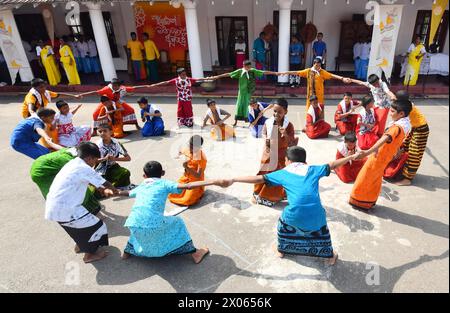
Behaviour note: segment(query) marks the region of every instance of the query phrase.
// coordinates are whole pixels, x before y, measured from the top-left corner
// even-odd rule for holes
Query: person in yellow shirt
[[[130,33],[132,39],[128,41],[127,46],[129,57],[131,60],[136,81],[140,81],[141,79],[141,65],[144,59],[143,56],[144,45],[137,39],[137,36],[135,32]]]
[[[41,108],[48,106],[52,99],[62,96],[71,97],[78,99],[79,97],[75,95],[68,94],[62,93],[57,93],[47,90],[47,84],[42,78],[36,78],[31,81],[31,88],[25,97],[22,107],[21,113],[23,118],[25,119],[35,114]]]
[[[147,78],[152,82],[157,82],[158,80],[158,61],[160,58],[160,54],[158,49],[154,42],[150,38],[147,32],[143,34],[145,52],[146,56],[147,74]]]
[[[60,40],[60,47],[59,51],[60,57],[60,61],[65,71],[69,84],[70,85],[80,85],[81,83],[80,78],[78,73],[74,56],[70,46],[67,42],[67,37],[63,36]]]
[[[331,79],[340,80],[348,84],[352,81],[348,78],[332,74],[323,69],[322,68],[322,59],[316,57],[311,68],[300,71],[293,71],[281,73],[277,73],[280,75],[297,75],[307,79],[307,93],[306,97],[307,101],[306,106],[306,111],[307,113],[311,104],[309,99],[314,95],[317,97],[320,104],[325,104],[324,93],[324,82]],[[324,109],[321,114],[320,118],[324,119]]]

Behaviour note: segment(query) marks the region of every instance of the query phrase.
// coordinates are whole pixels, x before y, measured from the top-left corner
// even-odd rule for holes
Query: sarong
[[[428,124],[413,129],[411,133],[405,141],[403,146],[405,151],[408,152],[409,156],[403,169],[403,176],[406,178],[411,180],[414,179],[422,161],[425,152],[430,130]]]
[[[180,126],[193,127],[194,123],[193,117],[193,113],[192,102],[190,101],[183,101],[179,100],[178,102],[177,119],[178,126]]]
[[[330,233],[327,225],[324,225],[321,229],[314,231],[308,231],[302,230],[294,226],[290,226],[280,219],[278,225],[278,251],[285,254],[299,255],[324,258],[333,258],[333,248]]]
[[[88,253],[92,254],[96,252],[99,247],[109,245],[108,239],[108,235],[106,225],[99,219],[95,216],[89,213],[78,219],[68,222],[61,222],[59,223],[62,227],[69,235],[75,242],[79,248],[81,253]]]

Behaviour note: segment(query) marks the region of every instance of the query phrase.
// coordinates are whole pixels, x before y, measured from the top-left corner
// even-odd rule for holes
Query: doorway
[[[248,32],[248,22],[247,17],[216,17],[216,24],[217,40],[218,48],[219,62],[221,66],[236,66],[235,53],[235,44],[238,38],[242,36],[246,45],[246,58],[249,59]]]

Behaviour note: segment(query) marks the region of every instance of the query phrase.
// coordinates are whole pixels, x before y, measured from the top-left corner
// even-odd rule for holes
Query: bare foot
[[[130,258],[131,256],[132,255],[124,251],[121,257],[122,260],[126,260]]]
[[[285,256],[286,255],[278,250],[278,247],[275,243],[272,247],[275,253],[278,258],[284,258]]]
[[[193,258],[195,264],[197,264],[201,263],[205,256],[207,256],[209,253],[209,249],[205,247],[206,248],[197,249],[197,251],[196,252],[191,254]]]
[[[406,178],[403,179],[403,180],[393,183],[398,186],[410,186],[412,183],[412,181]]]
[[[79,245],[75,245],[74,250],[75,253],[78,254],[81,252],[79,247],[77,246]]]
[[[334,266],[336,263],[338,259],[338,254],[335,252],[333,252],[333,257],[330,259],[326,260],[326,264],[332,266]]]
[[[87,252],[83,258],[83,260],[86,264],[94,262],[101,260],[107,256],[109,252],[105,251],[97,251],[97,252],[93,254],[88,253]]]

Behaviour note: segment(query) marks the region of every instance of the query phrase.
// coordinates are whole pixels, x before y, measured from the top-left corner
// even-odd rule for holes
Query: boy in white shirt
[[[45,219],[58,222],[62,227],[76,243],[75,252],[85,254],[83,260],[86,264],[103,259],[107,256],[107,251],[97,251],[100,246],[108,246],[108,235],[106,225],[98,218],[86,210],[82,205],[88,186],[92,185],[104,191],[105,195],[112,195],[119,192],[98,173],[92,168],[97,164],[100,157],[100,152],[98,147],[94,143],[88,142],[83,142],[78,147],[78,157],[68,162],[60,171],[56,176],[50,188],[46,202]]]

